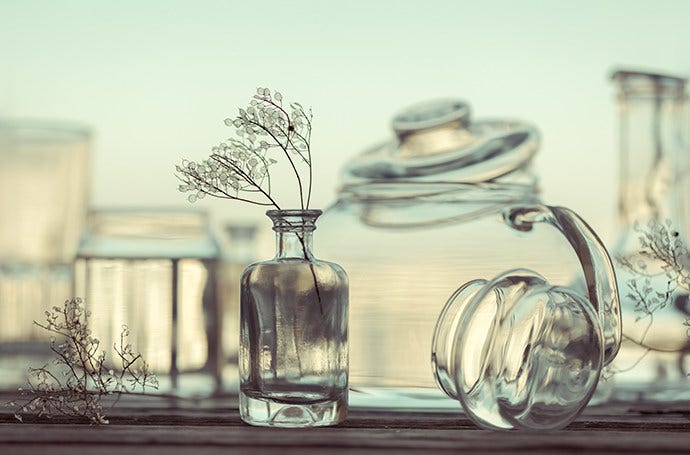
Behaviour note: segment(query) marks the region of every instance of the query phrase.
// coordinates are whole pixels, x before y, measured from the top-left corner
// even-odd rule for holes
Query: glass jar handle
[[[614,269],[609,255],[600,239],[592,229],[581,217],[571,210],[563,207],[540,205],[509,208],[504,214],[505,222],[511,227],[520,231],[530,231],[535,223],[546,223],[551,225],[561,232],[573,248],[581,264],[586,282],[588,299],[598,315],[604,338],[604,364],[608,365],[615,357],[620,347],[622,335],[622,327],[619,298]]]

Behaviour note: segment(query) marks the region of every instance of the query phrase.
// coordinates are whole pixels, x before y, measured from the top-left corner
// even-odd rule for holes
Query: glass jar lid
[[[527,168],[539,147],[539,133],[534,126],[518,120],[504,119],[472,120],[470,105],[463,101],[452,99],[440,99],[416,104],[402,111],[393,118],[392,127],[395,134],[394,139],[371,149],[356,157],[346,166],[343,179],[343,187],[372,182],[438,182],[469,183],[490,182]]]

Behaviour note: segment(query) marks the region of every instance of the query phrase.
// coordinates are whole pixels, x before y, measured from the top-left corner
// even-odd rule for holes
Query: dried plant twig
[[[650,352],[686,352],[690,347],[690,339],[682,351],[664,349],[648,345],[645,340],[654,323],[656,313],[672,305],[677,305],[677,296],[679,291],[690,292],[690,270],[688,266],[688,251],[678,231],[674,229],[670,221],[662,221],[654,219],[645,226],[635,224],[635,230],[639,235],[639,249],[634,259],[627,257],[616,257],[618,264],[633,276],[626,281],[627,293],[624,297],[634,304],[635,322],[647,320],[639,340],[623,335],[626,340],[639,346],[644,350],[643,358]],[[678,310],[687,314],[683,326],[690,327],[687,310],[679,307]],[[642,360],[642,357],[632,366],[622,371],[629,370]]]
[[[313,176],[311,146],[312,113],[298,103],[284,104],[282,93],[259,87],[246,109],[240,109],[237,117],[225,119],[225,125],[234,128],[236,137],[230,138],[211,148],[211,154],[207,159],[200,161],[183,160],[181,165],[176,166],[176,174],[181,183],[178,191],[190,193],[187,200],[194,202],[207,196],[236,200],[263,206],[272,206],[280,211],[281,207],[272,191],[270,169],[280,159],[285,159],[296,179],[301,209],[308,209],[311,198]]]
[[[135,353],[127,340],[130,333],[127,327],[123,326],[119,342],[114,347],[120,364],[117,370],[106,368],[106,355],[104,351],[99,351],[100,341],[93,336],[88,326],[89,312],[84,309],[82,299],[75,298],[65,301],[62,307],[54,306],[52,312],[45,311],[46,319],[43,323],[33,322],[51,334],[50,349],[56,355],[52,363],[38,368],[30,367],[27,387],[19,389],[20,395],[27,400],[20,404],[10,401],[9,406],[17,406],[15,417],[21,422],[23,414],[30,413],[45,417],[65,416],[82,418],[93,424],[108,424],[101,398],[115,395],[115,404],[123,394],[134,393],[139,389],[145,394],[147,388],[158,389],[158,380],[149,370],[148,365],[139,353]]]
[[[640,248],[637,252],[638,256],[634,262],[630,258],[622,257],[616,258],[619,264],[636,276],[626,283],[628,290],[626,298],[635,303],[635,309],[638,321],[645,318],[653,319],[654,313],[670,304],[675,291],[679,289],[690,291],[690,271],[686,266],[688,251],[680,237],[679,232],[673,229],[670,221],[662,222],[658,220],[653,220],[645,228],[637,224],[634,229],[639,233],[639,240]],[[665,286],[661,289],[655,289],[652,285],[652,279],[661,276],[665,276]],[[656,267],[650,268],[653,263]]]

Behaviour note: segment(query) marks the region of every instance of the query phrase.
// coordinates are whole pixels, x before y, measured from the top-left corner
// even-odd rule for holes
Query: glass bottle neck
[[[312,242],[313,232],[316,228],[315,221],[323,213],[319,210],[268,210],[267,215],[273,220],[273,229],[276,233],[276,259],[302,259],[309,260],[313,258],[312,251]]]
[[[276,259],[304,259],[308,260],[313,258],[312,251],[312,241],[313,237],[312,232],[282,232],[278,231],[276,234]]]

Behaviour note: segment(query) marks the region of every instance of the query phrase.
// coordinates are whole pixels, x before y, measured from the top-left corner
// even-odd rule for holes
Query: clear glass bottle
[[[688,317],[687,291],[667,275],[664,262],[644,254],[641,238],[647,232],[658,240],[670,240],[688,227],[683,225],[683,208],[675,188],[683,144],[682,140],[684,112],[687,97],[685,90],[686,79],[673,76],[636,71],[617,71],[611,76],[617,87],[620,129],[619,234],[611,255],[619,259],[616,270],[620,290],[624,337],[620,352],[613,366],[613,398],[625,400],[674,400],[690,397],[685,360],[690,348],[685,321]]]
[[[253,264],[246,269],[241,279],[240,338],[240,413],[243,420],[251,425],[286,427],[305,427],[335,425],[346,417],[348,397],[348,277],[339,265],[317,259],[312,255],[312,235],[320,210],[271,210],[266,213],[273,220],[273,229],[276,233],[276,255],[273,259]]]

